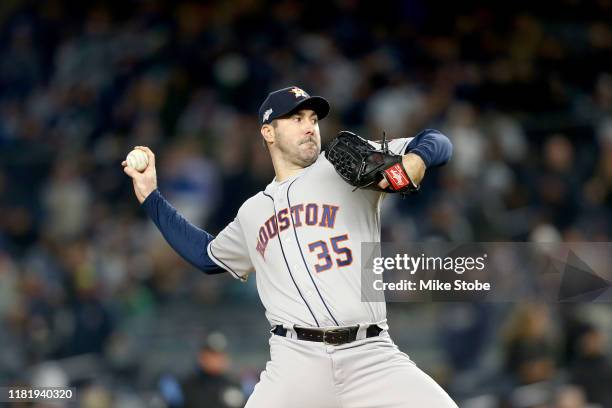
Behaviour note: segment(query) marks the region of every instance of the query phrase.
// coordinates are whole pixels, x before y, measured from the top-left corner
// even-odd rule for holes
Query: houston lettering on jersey
[[[259,229],[257,240],[256,249],[265,260],[265,253],[268,243],[271,239],[275,238],[278,233],[283,231],[290,227],[292,219],[295,227],[310,226],[314,226],[328,228],[334,228],[337,212],[339,207],[334,205],[324,204],[309,203],[307,204],[297,204],[283,209],[278,212],[276,216],[274,215],[267,219]]]

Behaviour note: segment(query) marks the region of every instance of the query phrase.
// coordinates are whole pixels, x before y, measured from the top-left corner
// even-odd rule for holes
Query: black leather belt
[[[321,342],[332,345],[339,345],[349,343],[355,341],[358,332],[359,326],[349,326],[345,327],[338,327],[325,329],[294,327],[293,329],[297,335],[297,339],[301,340],[317,342]],[[369,326],[366,330],[366,338],[376,337],[384,330],[375,324]],[[286,337],[288,330],[281,325],[276,325],[270,332],[279,336]]]

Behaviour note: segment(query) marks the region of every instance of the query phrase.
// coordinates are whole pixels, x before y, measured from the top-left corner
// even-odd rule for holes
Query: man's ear
[[[269,124],[266,124],[261,127],[260,131],[263,137],[265,143],[273,143],[275,134],[274,131],[273,126]]]

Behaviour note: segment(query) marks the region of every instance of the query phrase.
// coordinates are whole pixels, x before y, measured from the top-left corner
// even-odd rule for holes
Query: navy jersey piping
[[[310,278],[322,302],[335,324],[339,327],[339,324],[331,312],[328,306],[324,300],[316,284],[308,266],[305,260],[302,249],[301,244],[298,237],[295,226],[295,222],[292,211],[289,211],[291,218],[292,223],[292,227],[298,248],[305,267]],[[298,180],[297,178],[291,182],[287,188],[286,196],[287,200],[288,207],[291,208],[291,203],[289,197],[289,192],[294,182]]]
[[[318,328],[320,325],[308,303],[305,299],[300,290],[294,278],[287,260],[282,243],[282,241],[280,238],[280,230],[277,234],[277,236],[281,250],[287,269],[292,280],[301,298],[308,309],[315,322]],[[271,196],[264,192],[263,191],[263,195],[264,195],[272,200],[275,218],[278,226],[278,219],[274,200]]]

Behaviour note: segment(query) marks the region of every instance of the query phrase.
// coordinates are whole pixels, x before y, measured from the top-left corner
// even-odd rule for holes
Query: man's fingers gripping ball
[[[143,152],[147,155],[149,164],[155,166],[155,155],[149,147],[145,146],[137,146],[136,145],[135,150],[139,150]]]
[[[143,151],[138,149],[134,149],[127,155],[126,160],[127,166],[136,170],[142,172],[146,169],[149,163],[148,155]]]

